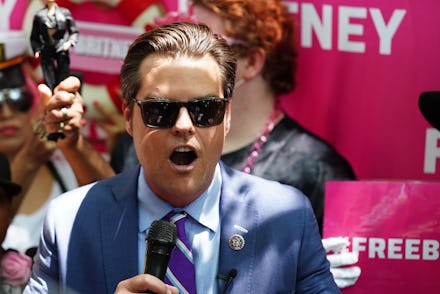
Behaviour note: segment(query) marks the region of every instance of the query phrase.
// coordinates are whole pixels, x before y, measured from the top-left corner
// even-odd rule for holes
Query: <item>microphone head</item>
[[[430,91],[428,92],[424,92],[420,94],[419,101],[419,108],[421,112],[427,121],[434,127],[440,131],[440,91]]]
[[[176,226],[175,224],[164,220],[154,220],[151,225],[146,239],[147,239],[148,242],[155,242],[175,244],[176,243],[177,235],[176,230],[177,232]]]
[[[229,275],[230,278],[235,278],[237,275],[238,271],[234,268],[230,270]]]
[[[177,236],[176,232],[177,230],[175,224],[164,220],[157,220],[152,222],[146,240],[146,248],[147,246],[144,269],[144,273],[154,275],[163,281],[166,273],[167,266],[176,242]]]

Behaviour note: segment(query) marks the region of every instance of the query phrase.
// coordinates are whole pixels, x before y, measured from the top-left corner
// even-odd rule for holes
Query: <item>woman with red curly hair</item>
[[[279,97],[293,91],[295,87],[295,75],[298,53],[296,35],[297,29],[293,18],[283,4],[276,0],[193,0],[193,12],[199,22],[207,23],[216,33],[223,35],[235,51],[238,60],[236,88],[232,100],[232,121],[231,130],[227,137],[222,159],[228,165],[252,174],[284,183],[296,187],[309,197],[321,229],[322,229],[325,182],[331,180],[353,180],[355,176],[350,164],[329,144],[306,129],[284,112],[279,103]]]
[[[237,62],[236,87],[233,94],[231,128],[226,139],[221,159],[227,165],[261,177],[281,182],[298,188],[309,198],[315,213],[321,233],[323,219],[325,183],[330,180],[354,180],[355,175],[349,163],[328,143],[300,125],[294,118],[288,116],[280,106],[280,97],[294,90],[298,51],[296,38],[297,28],[293,18],[283,4],[277,0],[193,0],[193,13],[199,22],[205,23],[212,28],[214,32],[223,36],[236,52]],[[360,274],[360,267],[354,266],[341,268],[338,264],[332,262],[332,256],[328,255],[336,284],[341,288],[353,285]],[[327,251],[333,246],[343,247],[347,245],[345,238],[331,238],[322,240]],[[337,257],[345,265],[351,265],[358,260],[350,251]]]

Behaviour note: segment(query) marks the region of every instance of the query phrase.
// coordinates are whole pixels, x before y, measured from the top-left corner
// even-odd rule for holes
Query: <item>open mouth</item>
[[[188,165],[192,163],[197,157],[197,156],[194,150],[188,147],[180,147],[175,149],[172,153],[170,157],[170,161],[177,165]]]

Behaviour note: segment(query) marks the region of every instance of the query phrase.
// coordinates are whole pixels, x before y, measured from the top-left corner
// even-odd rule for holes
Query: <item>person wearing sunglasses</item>
[[[253,176],[230,168],[220,162],[224,142],[230,128],[232,94],[235,82],[236,59],[226,41],[203,24],[174,23],[154,29],[139,36],[130,46],[120,72],[125,126],[132,138],[141,165],[109,178],[71,191],[53,200],[49,208],[31,280],[23,293],[46,293],[70,291],[78,293],[126,293],[141,293],[148,289],[144,273],[146,245],[145,239],[154,220],[183,219],[187,222],[178,226],[179,239],[187,239],[188,243],[180,242],[171,255],[167,279],[183,293],[340,293],[330,272],[314,214],[309,202],[301,192],[293,187]],[[180,251],[187,257],[177,268],[173,268]],[[186,279],[181,281],[176,271],[183,273]]]
[[[37,228],[41,228],[44,214],[43,208],[46,200],[52,198],[58,193],[62,192],[62,186],[53,172],[59,175],[60,166],[56,167],[55,163],[51,160],[57,145],[42,139],[34,135],[34,123],[41,110],[34,107],[35,97],[30,84],[26,78],[24,67],[25,57],[26,39],[23,32],[15,31],[2,32],[0,34],[0,42],[6,53],[0,61],[0,152],[6,155],[11,165],[12,180],[22,186],[22,192],[12,199],[12,214],[13,218],[2,245],[3,250],[15,250],[23,254],[27,252],[32,255],[38,243],[39,237],[39,232]],[[75,184],[67,187],[73,188],[77,186],[75,179],[72,175]],[[69,173],[67,169],[64,179],[68,178]]]
[[[293,186],[301,190],[311,201],[321,232],[324,212],[325,182],[332,180],[355,180],[356,176],[349,162],[328,143],[300,125],[295,119],[286,114],[279,101],[280,97],[294,90],[296,84],[295,75],[298,52],[296,41],[297,28],[291,15],[279,0],[224,0],[220,1],[204,0],[193,0],[191,3],[192,21],[205,23],[217,33],[222,35],[232,47],[238,59],[236,88],[232,105],[235,115],[232,116],[231,130],[227,137],[221,159],[225,164],[252,174]],[[130,137],[124,137],[112,152],[111,163],[116,173],[134,166],[138,163]]]
[[[193,22],[203,22],[225,38],[238,58],[236,87],[232,104],[233,112],[230,131],[226,139],[221,159],[225,164],[252,174],[293,186],[301,190],[310,200],[316,216],[321,234],[323,225],[325,185],[328,180],[355,180],[356,176],[349,162],[327,142],[302,126],[282,109],[279,100],[281,96],[289,93],[295,89],[296,82],[295,78],[296,62],[298,54],[296,40],[297,28],[294,24],[293,18],[281,2],[276,0],[225,0],[220,1],[202,0],[193,0],[190,7],[191,15],[181,15],[180,18],[185,18]],[[111,154],[111,164],[116,173],[139,164],[130,135],[122,135]],[[356,266],[346,267],[357,262],[357,257],[350,252],[337,256],[338,262],[331,265],[338,285],[343,288],[353,285],[360,275],[360,268]],[[348,245],[345,237],[324,241],[330,252],[334,246],[341,249]],[[334,256],[329,255],[332,261]]]
[[[113,175],[112,169],[93,147],[80,134],[83,109],[81,98],[73,94],[79,90],[79,81],[72,77],[60,83],[53,94],[45,85],[38,86],[42,91],[41,101],[37,102],[37,87],[30,79],[26,71],[26,38],[24,32],[18,31],[0,31],[0,47],[4,49],[4,54],[0,56],[0,152],[5,154],[11,164],[11,173],[13,181],[21,185],[22,189],[21,193],[13,198],[11,205],[12,221],[8,228],[7,233],[1,245],[4,250],[15,251],[33,257],[38,244],[45,213],[49,202],[57,196],[66,191],[87,183]],[[56,142],[47,140],[46,133],[62,130],[65,138]],[[43,123],[48,122],[47,130]],[[105,174],[108,169],[112,173]],[[60,110],[65,107],[65,111]]]

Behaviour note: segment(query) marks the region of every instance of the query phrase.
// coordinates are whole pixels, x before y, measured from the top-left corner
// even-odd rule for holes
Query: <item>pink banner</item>
[[[327,183],[324,224],[324,237],[348,236],[351,244],[349,249],[359,253],[359,266],[363,272],[355,285],[343,290],[343,294],[362,293],[386,294],[393,293],[421,293],[428,294],[440,293],[440,259],[439,255],[440,231],[440,183],[416,182],[354,181]]]
[[[303,124],[332,143],[351,163],[360,179],[398,179],[440,180],[440,133],[430,128],[418,109],[418,97],[422,91],[440,90],[440,59],[438,53],[440,46],[440,31],[438,27],[438,12],[440,8],[440,1],[434,0],[355,0],[305,0],[301,1],[285,1],[293,15],[297,18],[300,29],[298,37],[300,45],[299,69],[297,74],[298,88],[285,101],[286,110]]]

